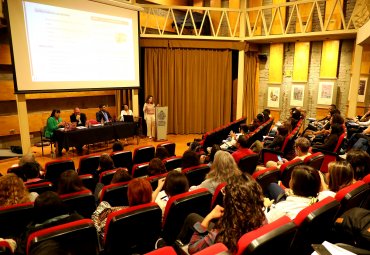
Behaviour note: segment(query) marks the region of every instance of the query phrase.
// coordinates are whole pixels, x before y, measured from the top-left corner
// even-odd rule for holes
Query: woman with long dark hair
[[[252,177],[246,174],[242,174],[231,178],[225,187],[224,194],[224,207],[216,206],[204,219],[200,216],[196,214],[190,214],[185,221],[184,226],[178,238],[180,242],[187,242],[189,228],[195,230],[190,240],[188,250],[190,254],[197,252],[213,244],[219,242],[225,244],[232,253],[236,252],[237,248],[237,242],[243,234],[261,227],[266,221],[264,210],[264,203],[262,189]],[[218,220],[215,225],[211,221],[218,218]]]

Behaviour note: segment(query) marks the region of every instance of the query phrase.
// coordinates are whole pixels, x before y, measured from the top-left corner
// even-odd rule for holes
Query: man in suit
[[[106,106],[104,105],[99,105],[99,110],[96,114],[96,119],[99,123],[100,122],[103,120],[104,122],[108,122],[112,120],[112,118],[110,114],[106,109]]]
[[[71,116],[70,114],[70,121],[73,123],[77,123],[77,126],[85,126],[86,124],[86,115],[83,113],[81,113],[79,108],[77,106],[74,110],[74,112]]]

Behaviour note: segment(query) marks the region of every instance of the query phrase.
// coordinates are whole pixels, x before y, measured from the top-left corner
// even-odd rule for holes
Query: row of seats
[[[238,242],[238,254],[311,254],[310,243],[320,243],[330,237],[330,230],[335,218],[343,212],[351,208],[362,205],[363,200],[367,198],[370,190],[369,183],[359,181],[339,191],[334,199],[329,197],[310,206],[301,211],[293,221],[286,216],[242,236]],[[136,206],[121,210],[110,214],[107,221],[104,244],[104,254],[120,254],[143,253],[153,250],[155,241],[161,236],[171,245],[174,241],[181,228],[185,218],[189,213],[194,212],[204,216],[211,210],[212,195],[205,189],[201,189],[170,197],[162,220],[161,209],[154,203]],[[68,242],[67,249],[79,249],[80,254],[96,254],[98,245],[95,229],[91,221],[86,219],[39,231],[29,235],[27,247],[28,251],[44,241],[55,238],[63,243]],[[13,208],[13,212],[8,216],[17,217],[14,219],[23,219],[22,215]],[[7,221],[1,222],[1,226],[15,222],[13,217]],[[4,210],[0,210],[0,219],[4,219]],[[163,249],[148,254],[162,254]],[[198,254],[216,254],[205,251]],[[215,252],[214,248],[208,248]]]

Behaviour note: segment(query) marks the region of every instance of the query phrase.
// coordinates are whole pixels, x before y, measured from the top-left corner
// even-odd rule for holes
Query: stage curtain
[[[259,72],[258,63],[258,52],[245,52],[244,70],[245,78],[244,84],[243,109],[243,116],[247,117],[247,122],[250,123],[254,119],[257,114],[258,108],[258,75],[259,77],[258,70]]]
[[[232,57],[231,50],[226,49],[220,50],[173,48],[145,48],[145,96],[150,95],[154,95],[154,101],[162,106],[168,106],[168,133],[180,134],[199,133],[203,133],[230,122],[231,115],[232,83]]]

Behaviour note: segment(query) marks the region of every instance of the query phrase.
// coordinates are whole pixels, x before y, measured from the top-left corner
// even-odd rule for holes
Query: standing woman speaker
[[[153,100],[153,96],[151,95],[150,94],[147,98],[143,108],[144,114],[144,119],[146,120],[147,128],[147,136],[150,138],[148,139],[152,139],[153,136],[155,136],[155,104]]]

